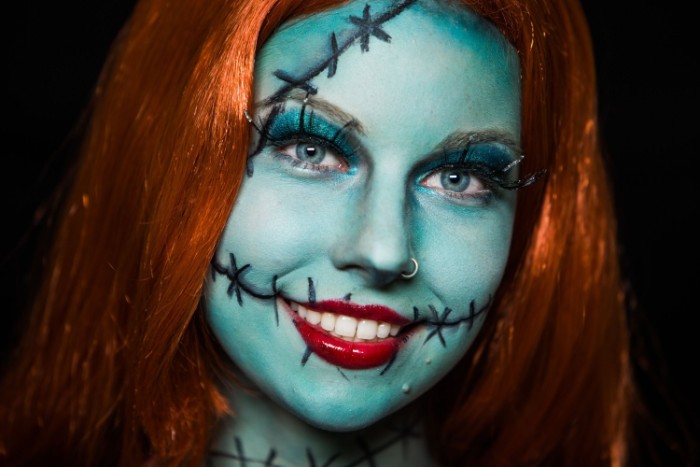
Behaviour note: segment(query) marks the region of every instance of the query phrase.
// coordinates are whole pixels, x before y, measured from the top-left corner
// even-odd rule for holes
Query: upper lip
[[[322,300],[324,301],[306,302],[296,302],[300,305],[304,306],[305,308],[320,312],[329,312],[353,317],[357,319],[374,320],[402,326],[408,325],[412,321],[402,316],[392,309],[382,305],[373,304],[365,305],[358,304],[343,300]]]

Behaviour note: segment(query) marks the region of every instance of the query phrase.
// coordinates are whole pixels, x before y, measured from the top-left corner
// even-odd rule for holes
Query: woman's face
[[[249,170],[214,257],[205,293],[207,319],[218,340],[236,365],[269,396],[308,423],[330,430],[352,430],[367,426],[412,401],[443,377],[462,357],[478,333],[503,273],[508,255],[514,216],[515,194],[498,186],[516,177],[520,131],[519,65],[515,51],[492,25],[463,8],[455,9],[433,2],[358,2],[285,25],[258,52],[255,74],[255,108],[251,110],[254,137],[250,149]],[[412,278],[402,277],[414,270],[414,258],[420,268]]]

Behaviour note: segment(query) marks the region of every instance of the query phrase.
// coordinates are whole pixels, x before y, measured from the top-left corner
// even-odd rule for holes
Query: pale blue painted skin
[[[325,172],[292,165],[296,147],[268,147],[253,158],[254,176],[246,177],[214,258],[227,266],[230,252],[235,254],[238,266],[251,265],[244,278],[259,291],[270,293],[273,275],[279,294],[298,302],[308,301],[308,277],[314,278],[317,300],[340,299],[350,292],[354,303],[385,305],[412,320],[414,305],[425,312],[430,304],[440,311],[449,306],[452,320],[467,316],[471,300],[483,307],[499,286],[509,253],[516,199],[515,192],[495,188],[493,195],[477,198],[456,199],[440,185],[440,175],[430,175],[445,159],[438,147],[451,133],[496,130],[520,142],[520,98],[519,65],[515,51],[495,28],[465,9],[456,10],[424,2],[411,6],[381,27],[391,38],[390,44],[370,37],[368,52],[361,52],[359,42],[340,56],[336,75],[328,79],[325,72],[312,79],[320,97],[358,120],[365,132],[347,131],[359,144],[343,171],[332,168],[339,161],[327,152]],[[461,358],[475,338],[484,319],[443,329],[445,347],[437,337],[426,341],[428,329],[419,328],[402,348],[391,368],[381,376],[382,367],[360,370],[339,369],[313,354],[303,367],[300,363],[306,347],[288,315],[281,309],[277,325],[273,300],[259,300],[243,293],[243,306],[226,293],[230,282],[220,275],[206,283],[205,296],[207,322],[231,359],[250,381],[278,404],[251,413],[232,395],[241,419],[270,416],[270,411],[285,410],[314,427],[332,431],[353,431],[372,425],[411,402],[442,378]],[[354,2],[339,9],[285,26],[270,38],[258,55],[255,73],[256,118],[264,118],[270,108],[261,103],[285,84],[272,74],[279,69],[300,76],[329,49],[329,33],[349,28],[348,15],[361,17],[365,2]],[[519,156],[516,151],[499,144],[479,144],[471,157],[502,167]],[[407,281],[400,274],[411,269],[411,256],[420,262],[419,274]],[[314,117],[340,127],[347,121],[334,119],[316,108]],[[373,16],[390,7],[391,2],[371,2]],[[286,112],[299,112],[300,103],[287,100]],[[229,433],[247,431],[240,424]],[[307,113],[315,102],[312,95]]]

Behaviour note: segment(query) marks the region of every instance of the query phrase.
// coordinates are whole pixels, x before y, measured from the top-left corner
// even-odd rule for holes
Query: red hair
[[[201,465],[217,419],[228,411],[227,402],[215,385],[223,359],[198,310],[204,277],[243,178],[250,130],[242,112],[251,106],[253,66],[256,50],[283,21],[332,6],[333,0],[261,0],[242,2],[141,0],[118,39],[95,90],[90,121],[70,193],[65,200],[27,330],[0,387],[0,457],[13,465],[39,460],[76,465],[140,465],[150,460],[158,465]],[[456,368],[425,397],[433,453],[444,465],[612,465],[622,463],[630,387],[626,329],[617,260],[615,220],[610,190],[597,138],[594,62],[588,29],[581,8],[573,1],[471,0],[464,2],[494,23],[518,50],[522,75],[523,172],[547,168],[547,178],[520,192],[510,261],[496,301],[476,343]]]

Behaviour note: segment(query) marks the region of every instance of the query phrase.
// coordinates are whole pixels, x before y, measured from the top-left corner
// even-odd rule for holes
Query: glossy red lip
[[[331,364],[348,369],[366,369],[388,364],[398,351],[404,339],[395,337],[388,337],[377,342],[348,341],[332,335],[318,326],[311,324],[294,312],[285,301],[285,308],[289,313],[298,332],[311,351],[319,357]],[[341,301],[332,300],[302,305],[306,307],[318,311],[325,311],[354,317],[358,319],[369,319],[401,325],[411,322],[389,308],[378,305],[359,305]]]

